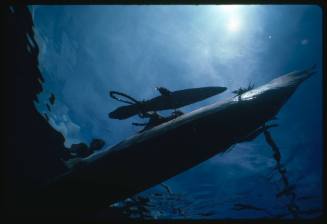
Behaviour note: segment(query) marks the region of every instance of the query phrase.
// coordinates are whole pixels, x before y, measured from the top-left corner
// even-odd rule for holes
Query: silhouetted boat
[[[275,79],[266,84],[248,91],[239,96],[235,96],[223,102],[218,102],[201,108],[181,116],[175,119],[138,134],[126,139],[109,149],[92,155],[85,159],[81,159],[77,165],[67,173],[52,181],[47,187],[47,200],[52,196],[51,200],[60,207],[68,210],[72,208],[82,211],[103,208],[118,200],[126,198],[162,182],[208,159],[218,153],[225,151],[234,144],[257,137],[258,131],[267,122],[274,118],[279,111],[300,84],[314,73],[313,68],[303,71],[290,73]]]
[[[193,88],[175,91],[170,91],[160,86],[159,91],[162,94],[150,100],[144,101],[138,101],[128,95],[119,93],[120,92],[111,91],[110,94],[115,100],[114,94],[119,94],[132,100],[131,105],[126,106],[122,106],[109,113],[109,117],[115,119],[125,119],[140,113],[144,113],[150,111],[157,111],[171,109],[176,109],[208,98],[223,92],[228,88],[224,87],[209,87]]]

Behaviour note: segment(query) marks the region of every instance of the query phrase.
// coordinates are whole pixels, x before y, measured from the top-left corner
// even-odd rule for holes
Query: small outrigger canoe
[[[59,208],[69,212],[73,211],[86,212],[108,207],[109,204],[143,191],[193,167],[215,155],[225,151],[234,144],[253,139],[258,134],[258,130],[269,121],[273,119],[300,84],[314,73],[313,68],[298,72],[292,72],[274,79],[268,83],[226,100],[209,105],[178,117],[175,119],[133,136],[122,141],[116,145],[108,149],[81,160],[73,169],[49,183],[44,190],[44,200],[51,201],[55,208]]]

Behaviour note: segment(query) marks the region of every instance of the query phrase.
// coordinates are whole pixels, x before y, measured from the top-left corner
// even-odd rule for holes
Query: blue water
[[[299,218],[310,218],[320,216],[322,207],[322,10],[316,5],[302,5],[182,6],[31,6],[37,41],[40,47],[39,66],[45,80],[44,91],[38,96],[40,103],[35,105],[41,113],[46,111],[45,103],[52,92],[56,95],[56,103],[48,115],[52,126],[65,136],[67,148],[74,143],[84,142],[89,143],[94,138],[103,138],[108,148],[140,130],[130,124],[141,120],[135,117],[122,121],[109,119],[107,113],[122,105],[108,96],[109,89],[125,92],[139,99],[147,99],[159,95],[153,87],[162,86],[172,90],[215,85],[229,88],[222,94],[183,108],[187,112],[231,96],[233,90],[247,86],[251,82],[258,86],[280,75],[291,71],[304,69],[316,64],[318,72],[302,85],[278,114],[278,127],[271,130],[274,139],[280,148],[283,166],[287,169],[287,175],[296,195],[295,203],[298,207]],[[282,218],[295,218],[287,207],[290,197],[275,197],[283,187],[270,149],[262,135],[253,141],[235,145],[232,149],[166,181],[171,193],[159,185],[139,194],[147,199],[147,218],[181,218],[208,219],[277,217]],[[139,217],[141,213],[137,211],[126,214],[131,217]],[[129,200],[112,205],[114,207],[124,207]]]

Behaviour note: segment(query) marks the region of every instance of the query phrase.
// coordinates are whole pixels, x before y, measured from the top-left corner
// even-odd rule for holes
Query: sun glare
[[[235,17],[231,17],[231,19],[230,17],[227,23],[227,27],[229,31],[234,32],[238,31],[240,28],[241,22],[240,24],[240,19]]]
[[[242,24],[241,23],[240,15],[242,14],[241,10],[242,6],[240,5],[223,5],[219,6],[219,8],[224,15],[226,19],[226,26],[227,30],[234,33],[240,30]]]

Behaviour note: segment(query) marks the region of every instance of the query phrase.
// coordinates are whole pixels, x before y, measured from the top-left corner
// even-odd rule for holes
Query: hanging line
[[[280,197],[284,195],[290,195],[291,199],[288,205],[287,204],[288,211],[292,214],[294,218],[298,218],[299,208],[295,202],[296,196],[295,190],[294,192],[295,187],[290,185],[286,173],[286,168],[284,168],[281,164],[281,154],[279,149],[277,145],[273,139],[271,134],[266,127],[266,124],[264,124],[264,134],[266,142],[269,144],[274,154],[274,158],[276,162],[276,167],[282,179],[283,185],[283,190],[278,193],[277,193],[276,197]]]
[[[148,118],[149,116],[145,109],[144,108],[144,101],[139,101],[132,97],[124,93],[116,91],[110,91],[109,93],[110,97],[118,101],[131,105],[137,105],[137,106],[139,110],[139,114],[138,112],[139,117],[144,118]],[[125,99],[124,98],[127,98],[127,100]],[[122,96],[123,98],[121,98]]]

